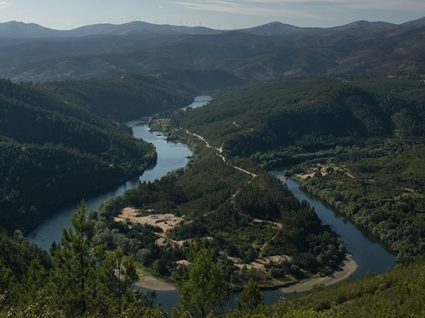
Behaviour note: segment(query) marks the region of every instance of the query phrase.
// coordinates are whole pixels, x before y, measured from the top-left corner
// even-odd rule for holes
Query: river
[[[192,153],[186,145],[174,142],[169,142],[163,134],[156,132],[151,132],[146,122],[138,120],[126,123],[132,128],[135,138],[142,139],[153,144],[157,152],[157,164],[151,169],[147,170],[140,176],[126,182],[114,189],[105,193],[84,198],[85,203],[88,210],[94,210],[99,204],[112,197],[119,196],[138,185],[139,181],[153,181],[161,178],[170,172],[177,169],[185,167]],[[71,226],[72,216],[74,212],[78,207],[81,202],[77,201],[59,210],[51,217],[47,219],[30,233],[27,238],[30,242],[35,244],[43,249],[48,250],[53,242],[60,242],[62,236],[63,230]],[[195,98],[193,103],[186,107],[197,108],[204,106],[212,99],[208,96],[199,96]]]
[[[377,242],[352,224],[350,220],[337,214],[318,200],[303,192],[297,183],[291,180],[283,181],[298,200],[305,200],[314,208],[318,216],[324,224],[328,224],[334,231],[340,235],[345,245],[358,265],[358,269],[353,275],[353,279],[361,279],[368,273],[382,274],[395,265],[396,258]],[[85,198],[87,208],[91,210],[107,199],[112,197],[121,195],[126,191],[135,187],[139,181],[153,181],[162,177],[174,170],[185,167],[192,153],[186,145],[174,142],[169,142],[163,134],[150,131],[146,123],[141,121],[134,121],[127,124],[133,129],[133,133],[136,138],[141,138],[153,144],[156,148],[158,159],[156,166],[137,178],[126,182],[112,191],[99,195]],[[29,234],[28,240],[42,248],[48,250],[52,243],[60,241],[63,230],[70,227],[73,212],[78,207],[79,201],[60,210],[52,217],[48,219]],[[178,301],[178,290],[168,292],[157,292],[156,305],[162,304],[166,310],[170,310]],[[273,303],[286,295],[278,289],[263,291],[264,301],[267,304]],[[207,96],[200,96],[188,107],[198,108],[207,104],[212,99]],[[271,171],[270,173],[278,177],[283,175],[283,171]],[[235,293],[233,299],[237,299],[239,294]]]

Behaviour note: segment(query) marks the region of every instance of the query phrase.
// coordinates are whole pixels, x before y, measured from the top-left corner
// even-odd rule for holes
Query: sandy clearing
[[[330,167],[329,165],[323,164],[316,164],[315,166],[310,168],[308,172],[293,175],[297,178],[302,180],[306,180],[310,178],[313,178],[318,171],[322,176],[326,176],[330,173],[329,168],[333,168],[333,172],[339,172],[343,173],[349,177],[353,179],[357,178],[351,172],[346,169],[341,168],[337,166],[334,166]]]
[[[120,215],[114,218],[114,221],[120,223],[125,223],[130,222],[131,224],[135,224],[148,225],[160,228],[164,234],[168,231],[176,227],[183,222],[183,219],[172,214],[154,214],[146,216],[139,216],[137,210],[133,208],[128,207],[124,208]]]
[[[341,270],[337,271],[330,275],[323,277],[313,278],[297,284],[287,287],[279,289],[285,293],[293,293],[295,292],[300,293],[308,291],[318,286],[330,286],[337,283],[342,281],[350,277],[357,269],[357,264],[352,257],[352,255],[348,255],[346,260]]]
[[[283,255],[277,255],[273,256],[263,257],[257,259],[250,263],[242,263],[242,259],[232,257],[228,257],[228,259],[232,261],[237,268],[241,269],[245,268],[249,270],[253,269],[260,271],[267,272],[266,267],[272,263],[276,263],[281,264],[285,262],[291,262],[292,260],[293,259],[289,256]]]
[[[315,174],[316,173],[306,173],[304,174],[296,174],[295,177],[303,180],[307,180],[309,178],[313,178]]]
[[[134,284],[138,287],[150,290],[161,291],[173,291],[177,289],[176,286],[175,286],[170,283],[165,282],[157,278],[150,275],[146,274],[141,271],[138,271],[139,277],[138,281]]]
[[[258,259],[248,264],[240,263],[235,263],[234,265],[241,270],[241,269],[245,268],[248,270],[255,270],[263,272],[266,272],[266,267],[267,263],[263,260]]]

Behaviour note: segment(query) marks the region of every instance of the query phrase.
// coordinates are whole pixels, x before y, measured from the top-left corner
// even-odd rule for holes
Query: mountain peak
[[[329,28],[332,30],[337,30],[339,31],[357,29],[383,29],[390,28],[396,26],[396,25],[391,23],[380,21],[376,21],[358,20],[360,21],[355,21],[345,25]]]
[[[54,30],[46,28],[34,23],[28,23],[12,20],[14,21],[9,21],[4,23],[0,23],[0,33],[2,37],[19,38],[27,38],[54,37],[59,31]]]
[[[28,23],[21,21],[13,20],[5,22],[1,23],[0,22],[0,26],[15,26],[26,27],[28,26],[41,28],[45,29],[49,29],[44,27],[43,27],[38,24],[34,23]]]
[[[242,32],[251,34],[255,35],[270,36],[275,36],[292,34],[300,31],[302,28],[295,26],[276,21],[250,28],[248,28],[240,30]]]
[[[285,24],[279,21],[271,21],[273,22],[266,23],[261,26],[280,26],[287,25],[289,24]]]

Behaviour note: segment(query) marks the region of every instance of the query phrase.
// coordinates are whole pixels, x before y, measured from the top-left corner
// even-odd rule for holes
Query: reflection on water
[[[298,200],[308,202],[310,206],[314,208],[316,213],[323,223],[329,225],[342,239],[347,249],[352,255],[358,266],[357,270],[353,275],[353,279],[360,279],[369,273],[381,274],[392,268],[396,262],[396,257],[389,252],[376,240],[375,240],[355,226],[349,219],[336,213],[325,205],[319,200],[303,192],[295,181],[291,180],[285,180],[283,181]]]
[[[118,196],[137,186],[139,181],[153,181],[162,177],[174,170],[182,168],[186,166],[188,159],[192,154],[190,150],[186,145],[179,143],[169,142],[163,134],[156,132],[151,132],[145,122],[140,121],[128,122],[128,124],[132,129],[135,137],[151,143],[155,146],[157,153],[157,163],[154,168],[145,171],[141,177],[129,180],[115,189],[99,195],[84,198],[86,205],[89,210],[95,209],[99,204],[112,197]],[[64,229],[69,228],[71,224],[72,214],[79,205],[79,200],[60,210],[40,225],[28,235],[27,239],[31,242],[46,250],[48,250],[53,242],[59,242]],[[209,96],[196,97],[194,102],[189,106],[197,108],[207,104],[211,99]]]
[[[383,273],[393,267],[396,261],[395,257],[383,248],[380,244],[363,233],[346,218],[337,214],[318,200],[303,192],[297,183],[292,180],[283,180],[285,184],[298,200],[307,202],[312,206],[323,223],[329,225],[334,231],[340,235],[345,245],[359,266],[353,277],[355,279],[361,279],[368,273]],[[174,170],[185,167],[192,153],[186,145],[167,141],[163,134],[150,132],[145,123],[138,121],[127,123],[132,128],[134,136],[154,144],[158,155],[158,160],[155,167],[146,171],[142,176],[126,182],[112,191],[85,199],[88,209],[93,209],[109,198],[121,195],[126,191],[135,187],[139,181],[153,181],[162,177]],[[28,240],[47,250],[54,241],[59,242],[63,231],[70,226],[73,211],[78,207],[79,201],[62,209],[38,227],[28,236]],[[171,291],[167,292],[157,292],[156,305],[160,304],[168,311],[177,304],[179,295],[178,291]],[[264,301],[267,304],[275,303],[279,298],[287,296],[278,289],[263,291]],[[197,108],[204,106],[212,99],[207,96],[199,96],[190,107]],[[269,172],[278,177],[282,177],[282,171]],[[234,293],[232,303],[236,303],[239,293]]]

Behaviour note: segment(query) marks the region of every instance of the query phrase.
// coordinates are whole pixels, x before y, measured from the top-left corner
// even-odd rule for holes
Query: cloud
[[[387,10],[396,11],[406,11],[410,12],[421,11],[425,11],[425,0],[237,0],[233,1],[229,0],[176,0],[175,3],[191,10],[205,11],[224,12],[243,15],[280,16],[292,16],[314,18],[320,18],[319,11],[334,9],[345,10],[376,10],[383,11]]]
[[[272,0],[266,1],[238,1],[216,0],[204,0],[200,1],[192,0],[182,0],[180,1],[175,1],[176,4],[183,6],[190,10],[207,11],[230,13],[244,15],[267,16],[291,16],[295,15],[299,17],[314,18],[318,18],[318,16],[308,11],[299,9],[279,6],[279,7],[268,6],[269,4],[278,3]],[[268,4],[265,6],[260,4]]]
[[[0,10],[5,9],[10,6],[10,1],[5,0],[1,0],[0,3]]]
[[[385,10],[425,10],[425,1],[421,0],[240,0],[238,1],[228,1],[231,2],[237,2],[251,4],[262,4],[285,5],[299,5],[308,7],[309,6],[320,6],[327,7],[331,6],[348,8],[369,9],[371,8]]]
[[[279,2],[299,4],[303,3],[307,5],[312,4],[320,5],[324,7],[332,7],[332,6],[340,8],[351,9],[366,10],[375,9],[375,10],[410,11],[425,10],[425,2],[422,0],[358,0],[312,0],[308,1],[304,0],[284,0]],[[271,2],[274,0],[264,0],[264,2]],[[263,1],[261,0],[251,0],[254,1]]]

